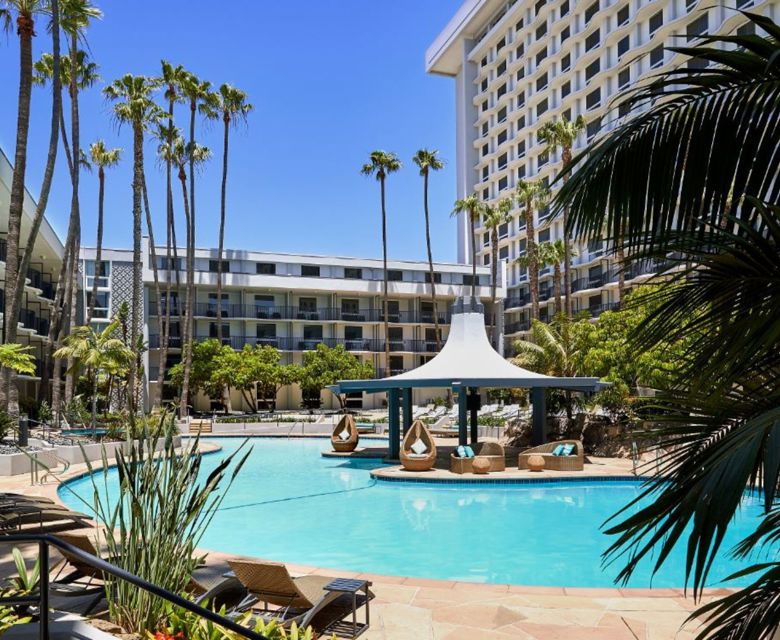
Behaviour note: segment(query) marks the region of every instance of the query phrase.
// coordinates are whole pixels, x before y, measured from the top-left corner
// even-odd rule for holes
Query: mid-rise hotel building
[[[426,52],[426,68],[429,73],[450,76],[455,80],[457,198],[476,192],[487,203],[512,195],[519,180],[545,180],[552,183],[560,168],[560,150],[549,154],[538,138],[540,126],[554,119],[584,118],[588,126],[574,144],[575,153],[602,132],[612,129],[628,114],[609,108],[618,94],[650,75],[685,63],[682,57],[664,48],[683,44],[701,34],[751,30],[744,17],[725,3],[709,3],[697,0],[466,0]],[[617,269],[606,242],[575,239],[572,277],[575,309],[597,314],[618,304]],[[525,222],[519,206],[514,207],[511,220],[500,228],[499,259],[507,262],[507,297],[505,301],[505,333],[508,343],[529,327],[530,301],[527,272],[515,262],[526,250]],[[469,224],[463,215],[458,222],[458,260],[488,266],[491,260],[489,230],[479,227],[477,256],[470,255]],[[537,243],[563,238],[562,222],[544,210],[535,212]],[[540,274],[541,320],[552,317],[552,273],[549,267]],[[780,18],[780,3],[775,0],[736,0],[736,7]],[[626,274],[628,287],[649,277],[639,269]]]

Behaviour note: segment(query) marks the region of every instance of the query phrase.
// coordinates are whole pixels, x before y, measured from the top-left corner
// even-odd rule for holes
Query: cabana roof
[[[508,362],[493,349],[486,334],[482,305],[470,298],[460,300],[454,305],[449,335],[441,351],[430,361],[414,369],[397,375],[375,380],[346,380],[329,387],[334,393],[363,392],[383,392],[391,389],[465,387],[478,388],[561,388],[583,391],[596,391],[603,385],[597,378],[583,377],[555,377],[532,372]]]

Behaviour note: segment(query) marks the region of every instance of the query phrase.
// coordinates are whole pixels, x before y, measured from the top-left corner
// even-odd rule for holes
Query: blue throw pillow
[[[463,458],[467,457],[465,447],[461,445],[457,447],[456,451],[457,455],[457,457],[462,458]]]
[[[552,455],[557,456],[567,455],[563,453],[567,445],[558,444],[555,448],[552,453]]]
[[[563,446],[564,450],[562,454],[564,456],[568,456],[572,455],[575,449],[576,448],[574,444],[568,444]]]
[[[466,445],[465,447],[466,457],[469,458],[474,458],[475,454],[473,450],[470,446]]]

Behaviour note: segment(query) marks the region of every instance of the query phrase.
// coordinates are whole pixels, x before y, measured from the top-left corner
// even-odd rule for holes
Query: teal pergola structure
[[[375,380],[343,380],[329,388],[335,393],[387,393],[389,445],[389,459],[399,459],[401,435],[406,433],[412,422],[412,391],[417,388],[450,388],[458,397],[458,435],[460,444],[477,443],[478,437],[479,389],[484,388],[526,388],[530,390],[532,409],[532,441],[534,445],[544,444],[546,412],[545,392],[549,387],[589,393],[597,391],[605,385],[596,378],[586,377],[556,377],[535,373],[512,364],[499,355],[490,344],[485,330],[483,306],[477,300],[467,297],[459,300],[453,305],[450,333],[440,353],[428,362],[413,370],[397,375]],[[401,425],[401,405],[403,405],[403,425]]]

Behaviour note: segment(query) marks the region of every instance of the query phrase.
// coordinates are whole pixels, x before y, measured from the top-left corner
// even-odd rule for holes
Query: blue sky
[[[388,3],[347,0],[280,2],[242,0],[225,7],[202,0],[97,0],[105,16],[90,29],[87,41],[105,83],[126,73],[158,75],[161,58],[178,63],[216,85],[226,81],[245,90],[255,107],[247,127],[232,134],[231,143],[226,247],[376,257],[381,256],[379,190],[376,182],[358,174],[372,148],[396,151],[406,166],[388,180],[389,255],[394,259],[425,259],[421,180],[410,158],[419,147],[437,148],[450,166],[432,178],[430,196],[435,260],[455,260],[455,226],[449,216],[455,194],[454,147],[454,80],[424,74],[424,51],[458,7],[461,0],[398,0]],[[129,128],[117,129],[100,91],[102,84],[81,96],[82,146],[100,138],[125,150],[122,165],[107,176],[105,246],[131,247],[131,138]],[[197,246],[216,246],[221,172],[221,123],[198,127],[197,135],[214,151],[215,156],[198,177]],[[18,78],[18,40],[13,33],[0,41],[0,77],[6,98],[0,102],[0,145],[13,158]],[[48,139],[50,96],[42,89],[34,89],[27,183],[33,195],[39,191]],[[155,160],[155,145],[146,145],[146,167],[158,243],[164,239],[164,176]],[[62,153],[47,214],[59,234],[66,231],[70,191]],[[97,198],[97,176],[83,176],[81,198],[83,245],[94,245]],[[37,29],[35,57],[51,48],[42,20]],[[183,240],[180,200],[176,199],[179,228]]]

